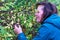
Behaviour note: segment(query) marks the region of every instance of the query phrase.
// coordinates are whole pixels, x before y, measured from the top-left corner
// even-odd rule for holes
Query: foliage
[[[0,0],[0,40],[16,40],[17,36],[16,34],[14,34],[14,32],[13,32],[13,27],[12,26],[13,23],[20,23],[21,26],[23,30],[23,31],[25,34],[28,40],[31,40],[35,35],[40,25],[39,25],[39,23],[36,23],[35,17],[34,14],[36,10],[35,5],[37,2],[40,2],[44,0]],[[53,1],[53,0],[49,0],[49,2],[51,2],[54,3],[57,7],[59,11],[60,11],[60,5],[59,5],[59,0],[58,1],[55,1],[55,0]],[[60,12],[59,13],[60,13]]]

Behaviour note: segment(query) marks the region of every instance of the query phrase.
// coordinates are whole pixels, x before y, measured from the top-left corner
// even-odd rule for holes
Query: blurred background
[[[58,15],[60,15],[60,0],[0,0],[0,40],[17,40],[17,36],[18,35],[14,34],[13,27],[12,28],[13,23],[20,23],[21,27],[23,28],[23,32],[24,32],[28,40],[32,40],[32,39],[36,34],[37,31],[40,25],[41,24],[36,22],[34,14],[35,14],[36,8],[36,3],[39,2],[43,1],[48,2],[50,2],[54,4],[54,6],[55,4],[58,10]]]

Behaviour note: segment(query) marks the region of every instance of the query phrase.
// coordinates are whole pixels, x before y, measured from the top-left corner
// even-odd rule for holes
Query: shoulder
[[[42,24],[41,28],[42,26],[50,30],[51,31],[55,29],[54,25],[49,23],[46,23]]]
[[[48,27],[49,26],[45,26],[48,24],[42,24],[38,31],[38,35],[41,37],[45,38],[46,36],[46,38],[50,35],[51,31]]]
[[[50,26],[52,25],[48,25],[46,22],[46,24],[42,24],[39,29],[38,32],[43,33],[43,32],[48,33],[52,32],[51,31],[51,30]]]
[[[53,24],[48,23],[44,23],[44,25],[43,23],[39,29],[40,31],[42,29],[46,31],[52,32],[58,30]]]

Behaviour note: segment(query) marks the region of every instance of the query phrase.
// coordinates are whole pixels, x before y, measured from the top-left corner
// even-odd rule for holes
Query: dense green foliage
[[[0,40],[16,40],[17,38],[16,39],[17,35],[15,33],[14,35],[12,24],[15,23],[20,23],[20,24],[23,29],[23,31],[28,39],[29,40],[31,40],[35,35],[39,27],[39,23],[36,23],[34,14],[36,10],[35,5],[37,2],[40,2],[44,0],[0,0]],[[59,13],[60,10],[60,4],[59,6],[60,2],[59,4],[60,0],[48,0],[48,1],[53,3],[57,6],[59,14],[60,12]]]

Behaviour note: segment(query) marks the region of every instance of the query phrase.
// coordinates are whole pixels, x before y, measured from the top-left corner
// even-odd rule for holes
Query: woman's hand
[[[16,27],[18,26],[16,25],[14,25],[14,31],[17,35],[18,34],[22,33],[22,29],[20,25],[18,25],[20,27]]]

